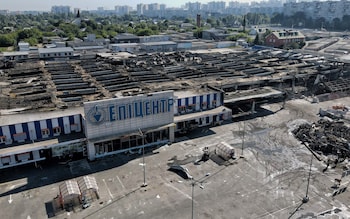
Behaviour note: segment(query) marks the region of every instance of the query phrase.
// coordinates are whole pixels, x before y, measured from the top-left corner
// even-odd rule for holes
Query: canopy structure
[[[78,184],[75,180],[69,180],[64,182],[59,185],[59,189],[62,202],[62,204],[64,204],[70,202],[74,202],[75,200],[80,198],[81,194]]]
[[[83,177],[79,179],[78,180],[78,184],[81,192],[83,195],[86,191],[91,189],[97,191],[98,189],[97,183],[95,177],[89,176],[85,176]]]

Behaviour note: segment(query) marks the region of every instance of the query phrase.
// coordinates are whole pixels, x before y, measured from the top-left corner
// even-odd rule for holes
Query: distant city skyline
[[[216,0],[205,0],[203,1],[195,0],[191,1],[187,0],[179,0],[175,1],[163,0],[123,0],[119,1],[105,0],[69,0],[16,0],[2,0],[0,7],[0,10],[21,11],[50,11],[52,6],[69,6],[72,8],[70,9],[79,8],[82,10],[95,10],[99,7],[103,7],[107,10],[113,10],[115,6],[127,5],[132,7],[135,9],[137,4],[151,4],[153,3],[166,4],[167,7],[180,7],[184,5],[189,2],[200,2],[203,4]],[[234,0],[217,0],[218,1],[223,1],[227,3]],[[240,2],[250,2],[252,1],[246,0],[237,0]],[[254,2],[259,2],[259,0]]]

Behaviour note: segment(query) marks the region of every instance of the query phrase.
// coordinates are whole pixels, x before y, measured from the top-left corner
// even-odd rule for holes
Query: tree
[[[15,43],[15,38],[9,34],[4,34],[0,35],[0,47],[4,47],[13,46]]]
[[[260,43],[259,34],[256,34],[256,36],[253,43],[256,45],[259,45]]]
[[[137,36],[149,36],[153,34],[152,30],[148,28],[144,28],[146,29],[138,29],[136,33]]]

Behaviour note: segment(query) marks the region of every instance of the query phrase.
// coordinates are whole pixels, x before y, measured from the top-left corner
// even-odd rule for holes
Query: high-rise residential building
[[[6,15],[9,14],[9,10],[0,10],[0,14],[2,15]]]
[[[285,3],[283,9],[283,13],[288,16],[290,16],[296,13],[297,12],[304,12],[307,17],[315,19],[321,18],[323,17],[327,21],[331,21],[336,18],[342,19],[344,15],[350,15],[350,1],[344,0],[340,0],[342,1],[323,1],[301,2],[291,2]]]
[[[70,12],[70,6],[52,6],[51,8],[51,12],[55,14],[69,14]]]
[[[157,3],[151,3],[153,4],[148,4],[148,10],[151,11],[156,11],[160,10],[160,5]]]
[[[115,10],[116,14],[121,15],[129,14],[132,9],[130,6],[124,5],[126,6],[115,6]]]
[[[137,4],[137,15],[143,15],[144,14],[144,10],[146,5],[142,4]]]
[[[161,11],[165,11],[166,9],[166,5],[164,4],[160,4],[160,7],[159,7]]]
[[[226,2],[222,1],[211,1],[213,2],[208,2],[208,11],[213,12],[224,12],[226,7]]]
[[[186,2],[185,8],[189,10],[190,11],[200,11],[201,9],[201,3],[199,2],[188,2],[187,4]]]

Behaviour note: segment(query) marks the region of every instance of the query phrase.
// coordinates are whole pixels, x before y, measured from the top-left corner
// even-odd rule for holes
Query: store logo
[[[90,109],[87,116],[88,121],[93,124],[99,124],[103,122],[104,122],[106,116],[105,112],[100,106],[96,105]]]

